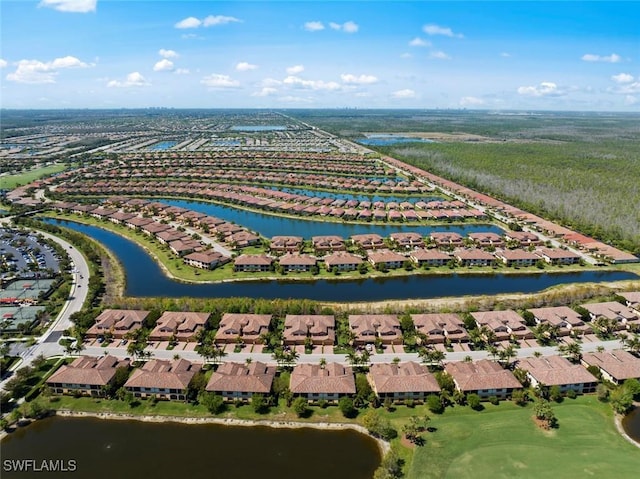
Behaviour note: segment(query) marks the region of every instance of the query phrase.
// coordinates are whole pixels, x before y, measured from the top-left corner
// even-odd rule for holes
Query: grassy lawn
[[[485,478],[594,477],[635,477],[640,469],[640,450],[625,441],[616,431],[610,406],[598,402],[595,397],[589,396],[552,405],[559,421],[559,429],[548,432],[539,428],[532,422],[532,407],[521,408],[507,401],[497,407],[487,404],[485,411],[477,412],[467,407],[449,409],[441,416],[432,415],[430,426],[437,428],[436,432],[424,435],[427,441],[424,447],[416,449],[407,477],[412,479],[441,478]]]
[[[63,171],[67,167],[62,164],[56,164],[21,173],[22,174],[4,176],[0,178],[0,183],[2,184],[2,188],[10,190],[29,183],[39,178]]]

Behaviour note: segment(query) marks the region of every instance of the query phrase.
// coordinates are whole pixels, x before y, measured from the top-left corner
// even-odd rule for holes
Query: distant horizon
[[[2,41],[0,57],[0,106],[4,109],[117,109],[162,108],[185,109],[427,109],[499,111],[640,111],[640,2],[618,1],[349,1],[306,1],[50,0],[0,0]]]

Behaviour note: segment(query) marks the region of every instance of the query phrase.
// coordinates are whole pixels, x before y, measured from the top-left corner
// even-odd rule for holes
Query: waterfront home
[[[213,372],[206,386],[206,391],[219,394],[227,401],[234,401],[238,400],[246,402],[250,401],[254,394],[268,395],[271,391],[272,384],[276,373],[276,367],[267,365],[261,362],[251,362],[250,364],[229,362],[225,362],[218,366],[217,370]]]
[[[608,351],[588,353],[584,353],[581,360],[582,364],[587,367],[592,366],[598,367],[604,379],[617,384],[621,384],[627,379],[640,379],[640,359],[628,352],[623,350]]]
[[[621,292],[617,294],[624,298],[626,303],[626,306],[635,310],[640,311],[640,291],[633,292]]]
[[[150,218],[148,218],[137,216],[134,217],[129,219],[125,221],[126,226],[132,229],[134,229],[138,230],[142,227],[149,224],[155,222]]]
[[[158,320],[156,326],[150,334],[149,339],[155,341],[168,341],[172,339],[179,341],[195,341],[195,336],[198,331],[204,327],[211,313],[197,312],[180,312],[166,311]]]
[[[367,250],[370,249],[378,249],[384,247],[384,240],[380,235],[376,234],[360,234],[356,235],[353,235],[350,237],[354,245],[355,245]]]
[[[229,261],[229,258],[221,254],[214,250],[204,250],[206,251],[193,252],[188,254],[183,257],[183,260],[187,265],[198,268],[211,270]]]
[[[379,338],[382,344],[402,344],[402,333],[397,315],[385,314],[365,314],[363,315],[349,315],[348,318],[350,329],[355,334],[354,345],[357,346],[368,344],[372,344]]]
[[[323,260],[325,264],[326,269],[330,271],[335,267],[339,271],[352,271],[357,269],[364,261],[362,258],[354,254],[344,251],[336,252],[329,255],[325,256]]]
[[[141,226],[141,230],[145,235],[155,237],[158,233],[172,229],[174,229],[170,225],[157,222],[152,222]]]
[[[270,251],[278,253],[291,252],[295,252],[300,251],[303,245],[303,238],[296,236],[275,236],[271,238],[270,247]]]
[[[326,236],[316,236],[312,237],[312,244],[315,251],[319,253],[341,251],[345,251],[346,249],[344,239],[338,236],[332,235]]]
[[[616,329],[629,329],[630,326],[635,325],[640,325],[640,313],[621,304],[615,301],[609,301],[611,302],[592,303],[582,304],[581,307],[587,310],[592,321],[602,317],[616,322]]]
[[[137,215],[130,213],[120,211],[116,211],[108,217],[109,221],[115,224],[123,224],[128,220],[133,218]]]
[[[541,239],[536,235],[534,233],[521,231],[507,231],[504,235],[505,240],[516,244],[521,247],[538,246],[542,244]]]
[[[185,233],[172,228],[160,232],[156,235],[156,239],[162,244],[168,244],[175,241],[182,240],[186,240],[190,237]]]
[[[368,251],[367,253],[368,261],[376,268],[396,269],[402,267],[405,261],[407,261],[407,257],[390,250],[379,250],[377,251]]]
[[[484,248],[496,248],[504,246],[504,242],[503,238],[499,235],[495,233],[491,232],[480,232],[476,233],[471,233],[467,236],[479,247]]]
[[[462,319],[457,314],[451,313],[430,313],[426,314],[412,314],[411,317],[417,332],[427,336],[427,343],[444,343],[448,341],[460,343],[469,341],[469,336],[465,328]]]
[[[237,272],[263,272],[270,271],[272,268],[273,259],[265,254],[242,254],[234,259],[234,270]]]
[[[202,249],[202,242],[192,239],[186,239],[180,240],[172,241],[169,245],[170,250],[175,254],[181,257],[194,251]]]
[[[408,399],[416,401],[423,401],[429,394],[439,394],[440,388],[434,376],[429,371],[427,367],[412,361],[404,363],[376,363],[372,364],[367,375],[368,380],[371,385],[372,389],[381,401],[388,399],[395,401],[402,401]]]
[[[484,359],[479,361],[469,362],[449,362],[445,364],[445,371],[453,378],[456,389],[466,394],[475,393],[482,399],[487,399],[494,396],[500,399],[509,398],[514,390],[522,389],[522,386],[511,371],[502,368],[498,363]]]
[[[62,366],[47,379],[46,384],[55,394],[77,394],[86,395],[94,397],[103,397],[105,394],[105,389],[113,382],[118,368],[129,368],[129,363],[128,359],[122,360],[109,355],[99,357],[81,356],[75,359],[71,364]]]
[[[337,402],[341,397],[354,395],[356,391],[354,374],[351,368],[337,363],[329,363],[323,366],[318,364],[302,363],[304,364],[298,364],[294,367],[290,377],[290,391],[296,397],[303,397],[310,402],[316,402],[322,400],[333,402]]]
[[[142,327],[143,323],[150,311],[136,310],[106,309],[96,317],[96,323],[88,329],[86,333],[86,338],[92,338],[103,337],[107,332],[117,339],[122,339],[126,334]]]
[[[460,234],[452,232],[431,232],[430,237],[431,241],[434,242],[437,247],[442,248],[450,248],[461,247],[464,243],[464,239]]]
[[[230,313],[224,313],[221,319],[215,337],[215,341],[223,343],[234,343],[241,339],[243,343],[254,344],[260,342],[260,336],[268,332],[272,317],[272,315],[266,314]]]
[[[514,339],[533,339],[534,336],[530,329],[526,326],[525,321],[518,313],[513,310],[498,310],[496,311],[474,312],[470,313],[476,322],[478,328],[486,327],[490,330],[494,332],[497,340]]]
[[[317,259],[314,257],[306,254],[296,253],[286,253],[279,258],[278,262],[285,272],[305,272],[310,271],[312,267],[316,265]]]
[[[564,357],[554,356],[536,357],[518,359],[518,368],[526,371],[532,387],[544,387],[559,386],[561,393],[567,393],[570,389],[580,394],[596,392],[595,391],[599,379],[595,377],[582,366],[577,364],[573,364]]]
[[[396,247],[406,249],[411,249],[425,246],[424,239],[419,233],[411,232],[405,233],[394,233],[390,234],[391,241]]]
[[[490,266],[495,264],[495,257],[488,252],[475,248],[471,248],[467,249],[459,249],[454,251],[453,256],[461,266],[471,267],[472,266]]]
[[[446,265],[451,260],[451,256],[443,252],[433,249],[418,248],[411,251],[409,258],[419,266],[434,266],[436,267]]]
[[[532,313],[537,324],[547,323],[558,328],[558,332],[560,336],[568,335],[574,331],[586,332],[591,330],[590,326],[583,321],[581,316],[577,312],[566,306],[561,306],[557,307],[533,308],[527,310]]]
[[[567,265],[576,264],[580,262],[580,256],[577,254],[567,250],[559,249],[543,248],[539,248],[534,252],[546,262],[553,265]]]
[[[225,238],[225,242],[231,245],[236,249],[243,248],[254,245],[259,244],[261,240],[259,236],[249,232],[250,231],[238,231],[240,232],[233,233]]]
[[[130,392],[136,397],[142,398],[155,397],[159,399],[170,400],[186,400],[187,390],[190,382],[195,374],[201,370],[201,365],[184,359],[178,359],[170,361],[155,359],[146,362],[143,366],[134,370],[124,386],[125,389]]]
[[[531,252],[521,249],[505,249],[503,250],[499,250],[495,252],[495,257],[509,267],[513,266],[520,267],[527,267],[535,265],[540,259],[539,256]]]
[[[298,345],[305,344],[305,340],[309,337],[313,344],[320,345],[333,345],[335,340],[335,317],[332,315],[286,315],[283,336],[284,345]]]

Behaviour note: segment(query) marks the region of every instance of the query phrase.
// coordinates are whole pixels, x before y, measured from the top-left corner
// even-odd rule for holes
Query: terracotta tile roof
[[[634,378],[640,378],[640,359],[634,356],[628,352],[623,350],[614,350],[614,351],[598,353],[584,353],[582,359],[583,364],[590,365],[594,365],[605,371],[614,378],[619,381]]]
[[[639,316],[637,312],[615,301],[610,302],[592,303],[582,304],[581,306],[586,309],[590,313],[596,317],[604,316],[609,319],[614,319],[619,321],[623,319],[628,320],[633,320],[638,319]]]
[[[453,378],[461,391],[472,391],[492,389],[518,389],[523,387],[511,372],[502,368],[498,363],[487,360],[481,360],[474,362],[450,362],[445,364],[445,369]]]
[[[428,371],[427,367],[414,362],[405,362],[407,363],[394,364],[378,363],[372,364],[368,375],[372,384],[373,388],[378,394],[385,393],[398,393],[415,392],[438,393],[440,388],[434,376]]]
[[[355,332],[358,339],[363,339],[370,338],[372,341],[377,335],[389,339],[399,338],[401,335],[400,324],[397,315],[383,314],[366,314],[364,315],[349,315],[348,319],[351,329]]]
[[[99,357],[81,356],[68,365],[64,365],[48,378],[47,384],[53,384],[58,383],[99,386],[103,386],[109,383],[112,379],[118,367],[129,367],[129,360],[121,360],[109,355]]]
[[[135,369],[128,380],[125,384],[125,388],[133,388],[137,387],[144,388],[173,389],[182,390],[186,389],[193,376],[201,369],[201,365],[192,363],[184,359],[170,361],[157,359],[148,361],[140,368]]]
[[[573,326],[581,326],[585,325],[578,313],[566,306],[556,307],[534,308],[528,310],[534,315],[534,317],[543,322],[547,322],[553,325],[563,326],[565,324]]]
[[[252,314],[226,313],[221,318],[218,330],[216,333],[216,339],[224,337],[236,337],[240,335],[259,335],[268,330],[273,315],[265,314]]]
[[[351,368],[337,363],[327,363],[323,369],[320,365],[304,363],[296,365],[291,373],[290,386],[290,391],[295,394],[326,393],[351,394],[355,394],[355,379]]]
[[[565,358],[558,356],[547,356],[547,357],[519,359],[518,363],[518,367],[526,371],[540,383],[547,386],[592,383],[599,381],[581,365],[573,364]]]
[[[206,391],[221,392],[242,392],[267,394],[270,392],[272,383],[276,372],[276,367],[267,365],[260,362],[253,362],[248,365],[241,363],[226,362],[220,365],[217,370],[213,373],[206,387]]]

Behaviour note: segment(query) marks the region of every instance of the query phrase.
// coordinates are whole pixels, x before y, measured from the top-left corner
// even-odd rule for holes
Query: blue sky
[[[640,111],[640,2],[593,2],[317,1],[224,1],[0,0],[0,39],[1,107],[6,108],[117,108],[126,107],[277,108],[436,108]]]

